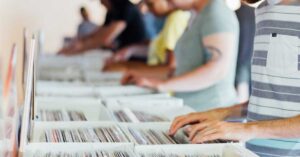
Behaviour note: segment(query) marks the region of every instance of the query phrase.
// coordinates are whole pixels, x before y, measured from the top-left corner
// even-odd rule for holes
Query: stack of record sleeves
[[[65,113],[61,110],[39,110],[39,114],[42,121],[86,121],[87,119],[84,114],[83,112],[75,111],[68,111]]]
[[[41,141],[43,141],[53,143],[68,143],[72,142],[81,143],[98,142],[105,143],[109,142],[110,143],[122,142],[126,142],[130,141],[128,139],[119,128],[115,127],[102,127],[100,128],[90,128],[70,129],[58,129],[46,130],[44,135],[41,137]]]
[[[163,122],[170,121],[166,118],[154,115],[149,114],[144,112],[138,111],[134,111],[127,109],[122,109],[124,110],[120,110],[114,111],[114,115],[120,123],[121,122],[154,122]]]
[[[140,157],[222,157],[219,155],[182,155],[174,154],[158,153],[157,154],[155,153],[151,154],[144,155],[146,154],[140,154]]]
[[[39,152],[35,153],[33,157],[130,157],[130,155],[126,152],[114,152],[96,151],[91,151],[87,152],[76,152],[72,153],[62,152],[49,152],[45,153]]]
[[[169,136],[167,132],[163,131],[159,131],[150,129],[137,129],[129,128],[129,131],[130,133],[138,144],[143,145],[155,145],[174,144],[186,144],[186,142],[184,139],[185,137],[180,138],[176,137]]]

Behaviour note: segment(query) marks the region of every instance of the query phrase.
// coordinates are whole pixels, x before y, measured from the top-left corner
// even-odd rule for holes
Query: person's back
[[[228,8],[223,0],[211,0],[207,7],[203,11],[198,14],[190,28],[186,31],[178,42],[175,50],[177,67],[176,65],[176,77],[186,73],[194,70],[200,67],[205,65],[211,58],[202,43],[203,38],[209,35],[224,32],[228,32],[233,33],[237,40],[238,39],[239,31],[238,22],[236,16],[233,11]],[[226,75],[225,79],[219,82],[214,85],[202,90],[193,92],[177,92],[176,96],[184,99],[186,104],[189,105],[198,111],[208,110],[213,108],[231,105],[235,103],[236,99],[236,92],[234,86],[234,82],[236,63],[238,44],[236,42],[236,46],[231,59],[233,61],[230,66],[230,71]]]
[[[127,46],[145,41],[147,39],[145,25],[143,21],[142,14],[141,14],[136,6],[129,2],[121,6],[119,6],[109,11],[106,17],[105,25],[109,25],[110,23],[114,21],[121,20],[126,22],[126,27],[124,31],[118,36],[116,44],[117,44],[117,49],[122,48]]]

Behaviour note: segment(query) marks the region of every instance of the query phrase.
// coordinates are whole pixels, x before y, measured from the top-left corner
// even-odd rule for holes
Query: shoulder
[[[216,23],[220,25],[218,26],[227,25],[234,25],[238,26],[238,20],[236,15],[234,11],[229,8],[224,1],[225,0],[211,0],[211,4],[203,11],[203,15],[206,22],[209,23],[216,24]]]
[[[171,13],[170,13],[167,18],[165,24],[166,25],[176,23],[186,23],[189,19],[191,15],[190,12],[186,11],[175,11]]]
[[[216,33],[225,32],[229,32],[236,33],[236,35],[239,31],[239,23],[236,15],[234,11],[230,9],[229,8],[224,1],[225,0],[211,0],[211,4],[201,13],[197,16],[201,16],[201,21],[199,21],[201,26],[201,30],[204,35],[208,35]]]
[[[229,8],[226,4],[224,0],[211,0],[210,4],[204,9],[203,14],[206,18],[216,19],[220,20],[221,19],[226,19],[228,20],[235,19],[235,12]],[[202,14],[201,12],[200,14]]]
[[[128,4],[123,8],[122,13],[125,14],[127,13],[132,14],[138,14],[139,12],[138,8],[134,5],[130,3],[131,4]]]

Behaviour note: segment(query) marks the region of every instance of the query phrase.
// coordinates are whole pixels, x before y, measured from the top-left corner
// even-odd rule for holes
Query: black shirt
[[[127,25],[127,26],[123,32],[119,35],[115,44],[117,44],[116,48],[118,49],[121,48],[137,43],[141,42],[147,39],[146,29],[144,23],[142,14],[140,12],[136,6],[131,3],[127,3],[124,7],[112,10],[107,13],[106,18],[104,25],[109,25],[111,22],[116,21],[125,21]]]

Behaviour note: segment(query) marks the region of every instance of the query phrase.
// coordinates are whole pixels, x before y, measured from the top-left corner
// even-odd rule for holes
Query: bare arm
[[[87,50],[96,48],[103,47],[111,48],[116,38],[123,32],[127,25],[126,22],[122,21],[116,21],[114,22],[113,22],[109,25],[104,27],[100,27],[97,31],[85,37],[79,39],[75,41],[70,45],[66,47],[65,47],[59,51],[59,54],[70,55],[79,54]]]
[[[173,135],[181,128],[187,125],[196,124],[194,123],[199,123],[207,121],[214,121],[218,120],[223,121],[230,118],[237,118],[245,116],[247,111],[248,103],[242,103],[244,104],[240,104],[233,106],[224,108],[220,108],[212,110],[205,112],[200,112],[192,113],[190,114],[177,117],[176,117],[172,123],[170,130],[170,134]]]
[[[97,33],[89,38],[84,39],[82,40],[83,46],[83,48],[81,49],[85,50],[90,49],[97,48],[100,46],[106,47],[110,47],[119,35],[123,32],[126,27],[126,23],[123,21],[117,21],[113,22],[109,25],[100,29]]]
[[[234,61],[232,60],[234,53],[235,49],[234,48],[237,40],[232,33],[219,33],[217,34],[211,35],[204,38],[202,42],[209,53],[211,53],[211,59],[207,63],[193,71],[187,73],[177,77],[175,77],[159,85],[159,90],[164,91],[187,92],[201,90],[209,87],[215,84],[225,78],[228,73],[230,69],[230,64]]]
[[[189,137],[192,143],[201,143],[207,141],[211,141],[217,139],[232,140],[243,141],[247,141],[253,139],[288,138],[300,138],[300,131],[299,133],[300,125],[300,115],[290,118],[278,120],[261,121],[246,123],[231,123],[220,121],[207,121],[196,124],[191,126],[190,129]]]
[[[300,115],[298,115],[298,116],[290,118],[278,120],[269,121],[253,122],[247,124],[247,128],[252,131],[250,132],[255,135],[253,136],[256,138],[300,138]]]
[[[208,112],[191,114],[191,115],[179,117],[175,119],[170,130],[171,135],[175,134],[178,129],[186,125],[192,124],[189,129],[189,137],[192,143],[200,143],[213,140],[220,139],[228,140],[247,141],[253,139],[291,138],[300,138],[300,115],[293,117],[284,119],[276,120],[260,121],[244,123],[232,123],[223,121],[223,117],[234,116],[239,115],[233,113],[241,113],[246,106],[246,104],[243,105],[238,105],[225,109],[221,109],[213,110]],[[218,118],[211,118],[216,117]]]

